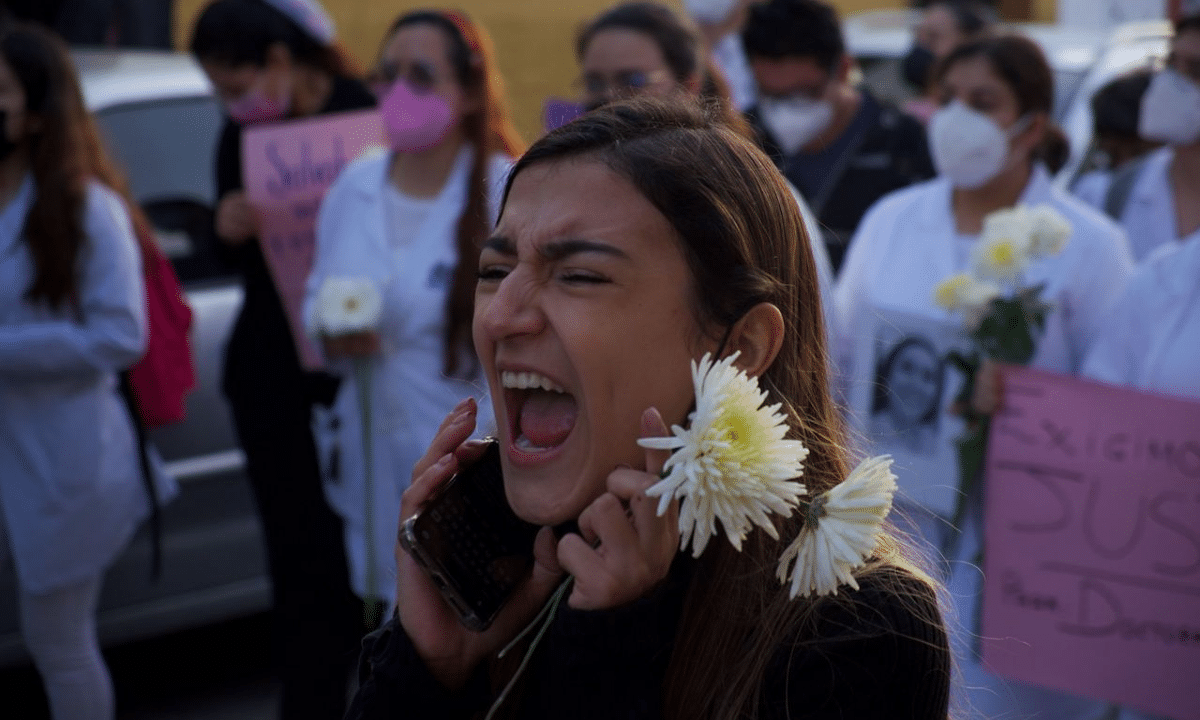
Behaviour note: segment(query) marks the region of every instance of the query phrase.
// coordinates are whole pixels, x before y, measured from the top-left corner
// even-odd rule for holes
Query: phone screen
[[[405,522],[400,535],[401,544],[427,572],[466,627],[478,631],[486,629],[516,587],[530,571],[533,561],[533,544],[539,526],[520,519],[510,508],[505,497],[498,442],[492,439],[480,460],[456,474],[426,504],[422,510]]]

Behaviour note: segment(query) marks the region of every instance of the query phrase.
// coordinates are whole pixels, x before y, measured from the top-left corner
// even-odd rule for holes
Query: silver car
[[[133,194],[147,212],[185,287],[194,315],[192,339],[198,384],[188,399],[186,421],[152,431],[151,438],[180,484],[181,494],[162,510],[163,572],[157,580],[151,579],[151,546],[145,526],[106,576],[98,614],[98,629],[102,644],[122,642],[269,609],[270,589],[264,546],[251,490],[244,474],[244,458],[236,444],[230,412],[219,388],[224,345],[242,297],[239,280],[217,262],[213,252],[212,217],[215,197],[213,157],[223,118],[204,73],[189,55],[168,52],[87,50],[73,52],[87,105],[97,118],[109,147],[128,174]],[[14,569],[11,562],[0,568],[0,666],[23,663],[29,659],[19,633]]]

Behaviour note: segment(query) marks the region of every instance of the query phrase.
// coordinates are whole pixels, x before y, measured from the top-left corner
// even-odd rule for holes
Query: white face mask
[[[684,6],[689,15],[699,23],[718,24],[727,19],[740,0],[684,0]]]
[[[761,118],[786,155],[792,155],[807,144],[829,126],[833,118],[834,112],[832,104],[827,100],[815,100],[801,95],[787,98],[778,98],[764,97],[760,99],[758,107]]]
[[[954,187],[970,189],[980,187],[998,175],[1004,168],[1008,159],[1010,138],[1022,132],[1028,124],[1028,116],[1019,119],[1007,132],[989,117],[955,100],[935,113],[929,122],[928,131],[931,154],[938,174],[948,178]]]
[[[1148,140],[1165,142],[1174,145],[1188,145],[1200,139],[1200,86],[1174,69],[1168,68],[1159,72],[1154,76],[1141,101],[1139,120],[1139,135]]]

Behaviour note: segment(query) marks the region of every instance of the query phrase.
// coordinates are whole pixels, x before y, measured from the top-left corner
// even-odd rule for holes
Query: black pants
[[[275,651],[282,683],[281,720],[307,719],[324,720],[341,719],[345,713],[348,673],[356,660],[363,631],[361,603],[350,590],[341,521],[327,505],[321,486],[316,450],[309,423],[309,405],[297,399],[273,403],[232,397],[237,434],[247,459],[247,471],[260,511],[273,587]]]

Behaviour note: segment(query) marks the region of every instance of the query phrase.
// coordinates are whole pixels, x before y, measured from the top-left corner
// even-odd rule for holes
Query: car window
[[[128,176],[132,193],[154,224],[159,244],[172,261],[181,279],[186,283],[225,277],[230,271],[216,259],[212,223],[215,195],[213,164],[215,147],[222,124],[222,115],[216,102],[210,95],[116,105],[99,111],[95,115],[108,146]]]

